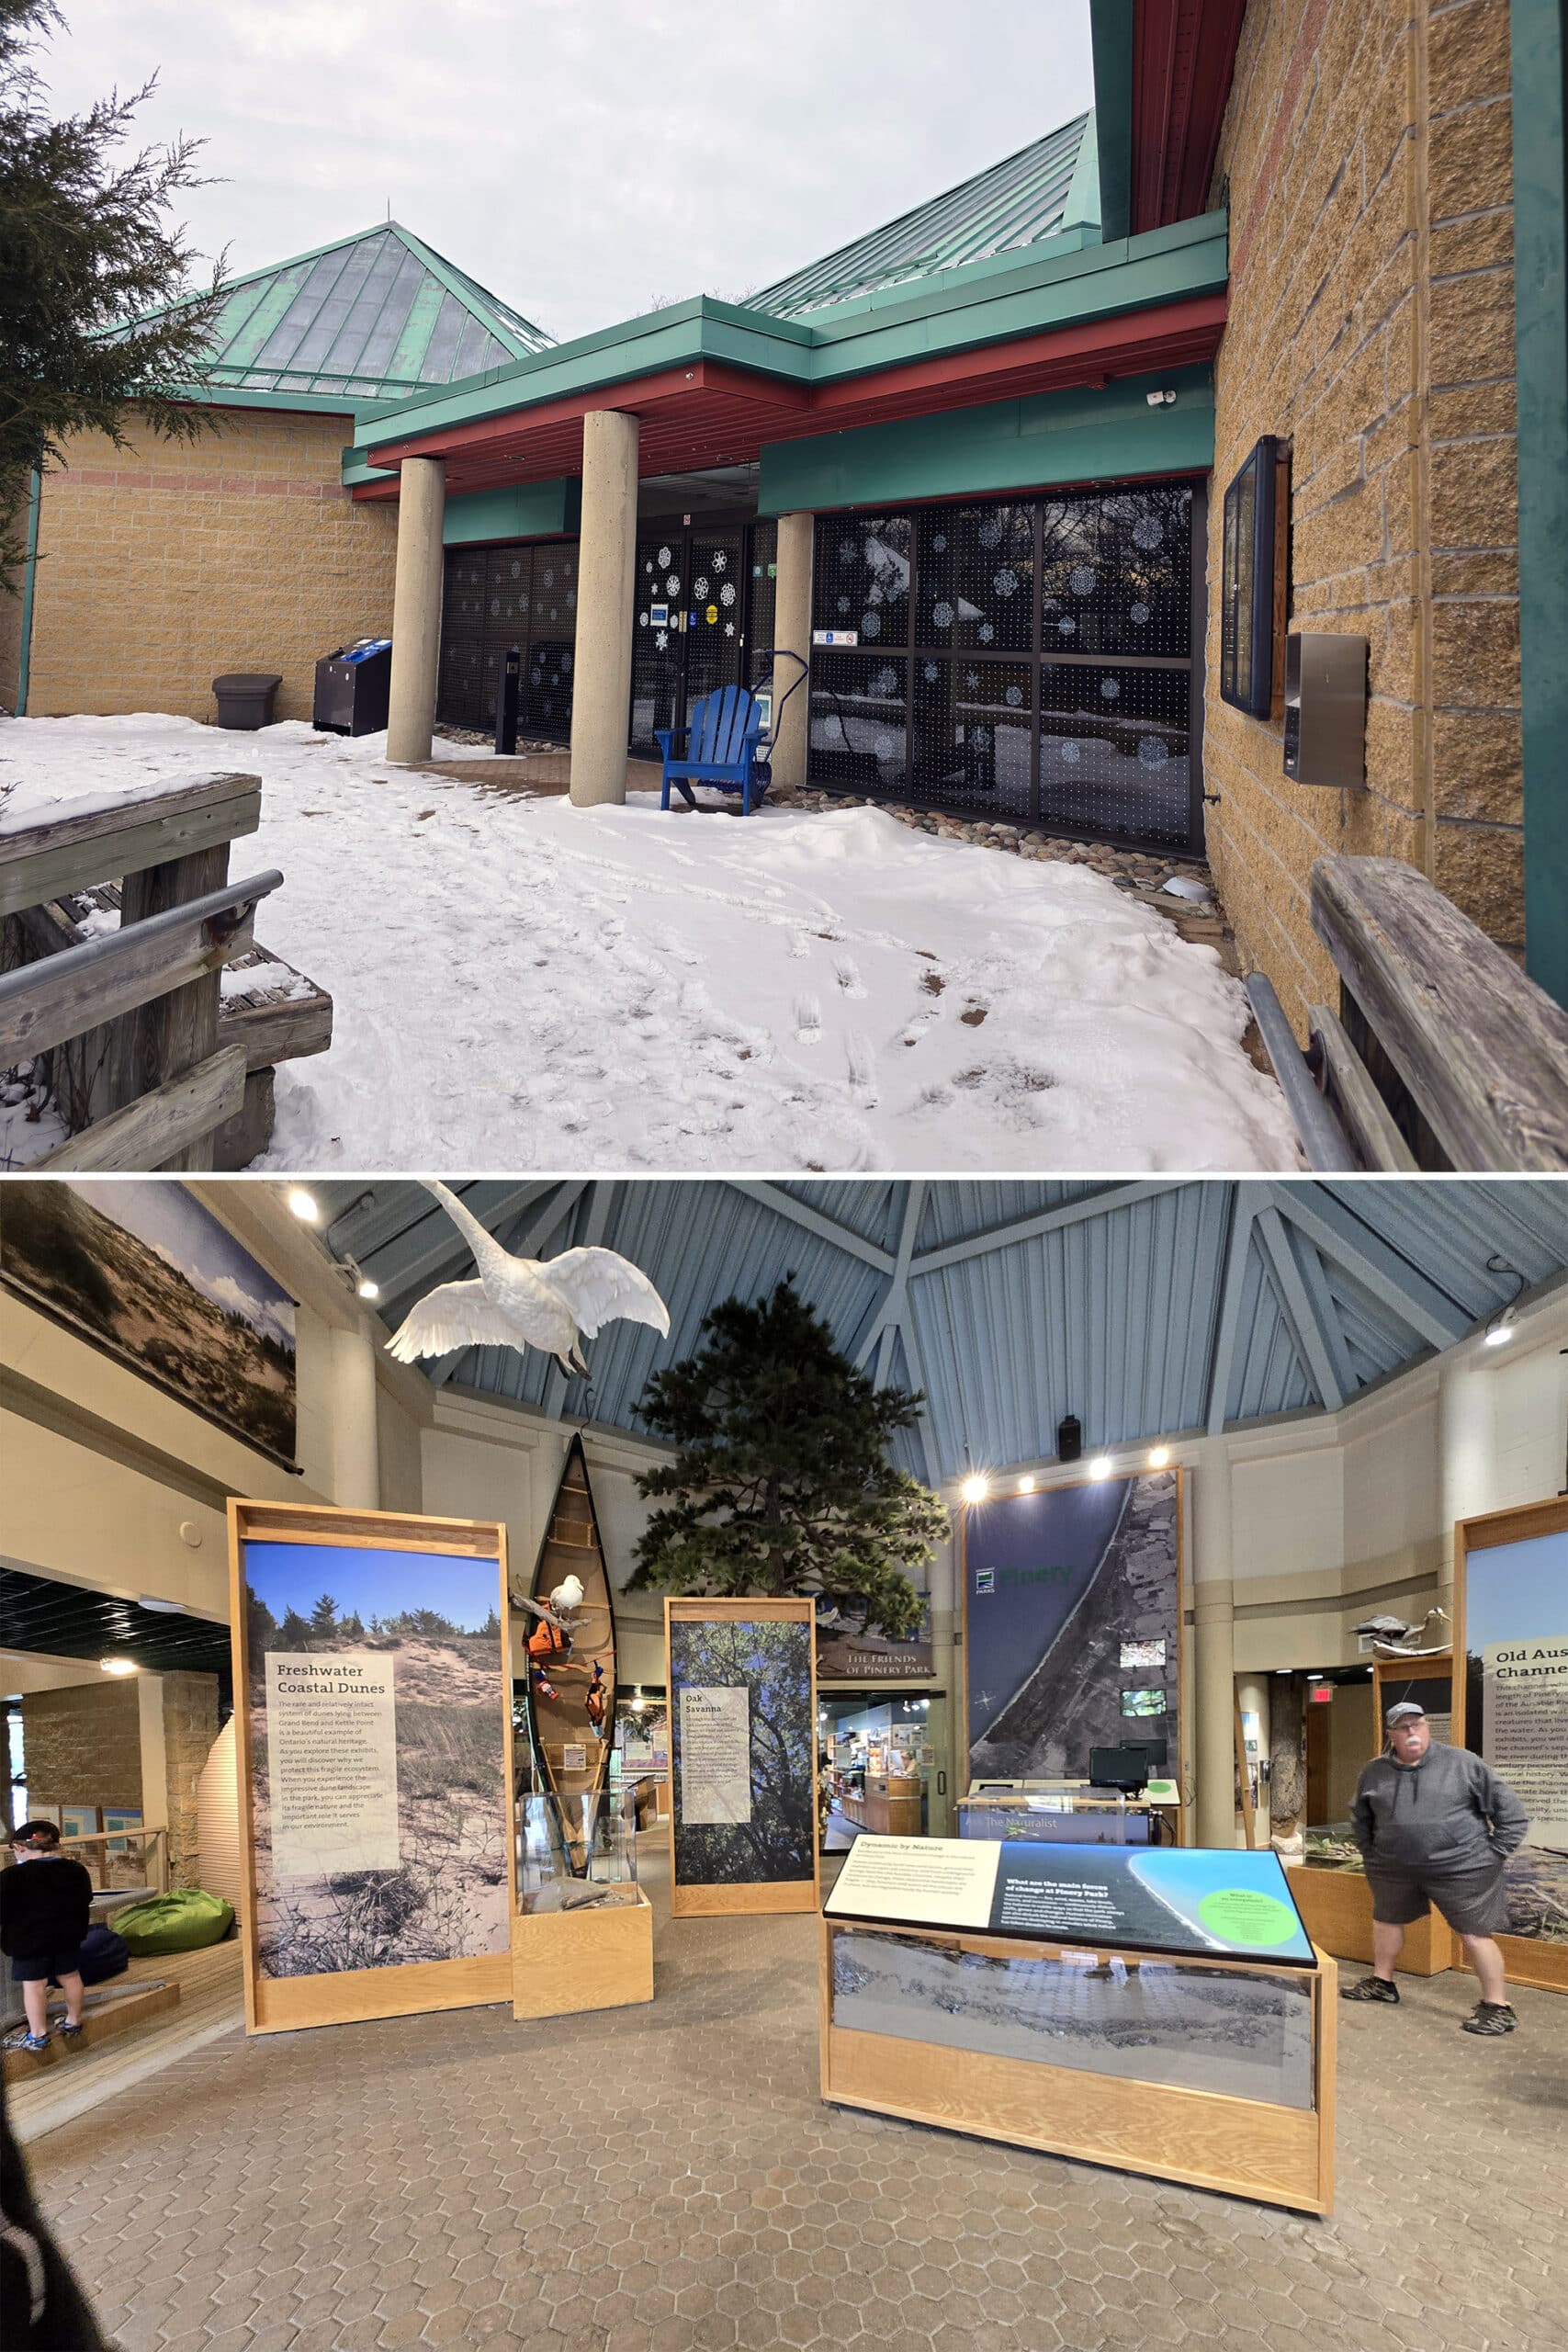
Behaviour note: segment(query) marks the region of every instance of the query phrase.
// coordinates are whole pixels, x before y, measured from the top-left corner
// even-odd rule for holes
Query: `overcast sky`
[[[115,83],[124,91],[158,72],[160,86],[141,117],[146,139],[205,136],[204,167],[220,182],[188,198],[188,220],[203,252],[229,246],[231,270],[243,273],[393,217],[560,339],[704,290],[734,297],[782,276],[1025,144],[1093,103],[1085,0],[61,0],[69,28],[41,60],[55,112],[74,111]]]

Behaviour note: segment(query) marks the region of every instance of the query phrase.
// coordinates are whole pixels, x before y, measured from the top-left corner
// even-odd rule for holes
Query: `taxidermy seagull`
[[[603,1324],[617,1317],[643,1322],[668,1335],[668,1309],[649,1279],[630,1261],[600,1246],[573,1249],[547,1262],[516,1257],[504,1250],[456,1195],[440,1182],[423,1180],[470,1245],[479,1278],[439,1285],[416,1304],[386,1347],[400,1363],[474,1346],[536,1347],[552,1353],[567,1374],[587,1374],[579,1338],[593,1338]]]

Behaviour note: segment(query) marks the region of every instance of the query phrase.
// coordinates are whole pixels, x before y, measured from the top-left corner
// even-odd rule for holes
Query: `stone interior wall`
[[[199,1884],[197,1796],[199,1778],[218,1733],[218,1679],[212,1674],[180,1671],[162,1675],[170,1883],[174,1888]]]
[[[50,1805],[76,1804],[143,1809],[140,1700],[134,1677],[23,1694],[20,1701],[28,1800]]]
[[[167,443],[133,428],[124,451],[94,435],[72,442],[69,466],[44,482],[31,643],[28,716],[160,710],[206,720],[216,717],[210,680],[223,672],[281,673],[276,718],[310,719],[317,658],[350,639],[390,632],[397,524],[395,503],[355,503],[341,484],[341,450],[352,435],[352,417],[232,410],[219,413],[220,428],[190,445]]]
[[[1216,367],[1216,455],[1211,515],[1206,784],[1222,797],[1209,812],[1209,849],[1245,963],[1269,972],[1299,1031],[1312,1001],[1338,1005],[1337,976],[1309,924],[1310,865],[1324,853],[1393,855],[1416,864],[1495,939],[1517,955],[1523,944],[1508,0],[1255,0],[1247,11],[1217,166],[1217,194],[1228,182],[1233,236],[1230,319]],[[1283,435],[1292,446],[1292,626],[1360,634],[1371,642],[1366,790],[1296,786],[1282,775],[1282,723],[1253,720],[1218,700],[1221,541],[1224,489],[1263,433]]]

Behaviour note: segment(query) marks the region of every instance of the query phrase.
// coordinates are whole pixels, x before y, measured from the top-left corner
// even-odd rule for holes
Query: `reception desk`
[[[922,1785],[919,1776],[877,1776],[867,1773],[859,1791],[844,1790],[834,1797],[836,1810],[854,1827],[878,1835],[919,1836],[922,1826]]]

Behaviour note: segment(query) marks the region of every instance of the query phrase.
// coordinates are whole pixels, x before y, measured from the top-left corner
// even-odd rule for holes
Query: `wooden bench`
[[[54,1099],[72,1132],[66,1143],[28,1165],[36,1170],[241,1168],[266,1148],[272,1129],[274,1073],[278,1060],[327,1050],[332,1039],[332,998],[254,940],[254,905],[282,883],[276,871],[231,886],[227,880],[230,842],[260,824],[260,781],[252,775],[218,775],[75,815],[67,802],[58,816],[0,835],[0,904],[6,970],[0,978],[0,1067],[48,1053]]]
[[[1568,1170],[1568,1014],[1415,867],[1389,858],[1332,856],[1317,860],[1312,870],[1312,924],[1333,957],[1340,980],[1340,1005],[1308,1008],[1309,1045],[1301,1048],[1269,978],[1255,972],[1245,982],[1249,1001],[1311,1166],[1316,1170],[1546,1172]]]

